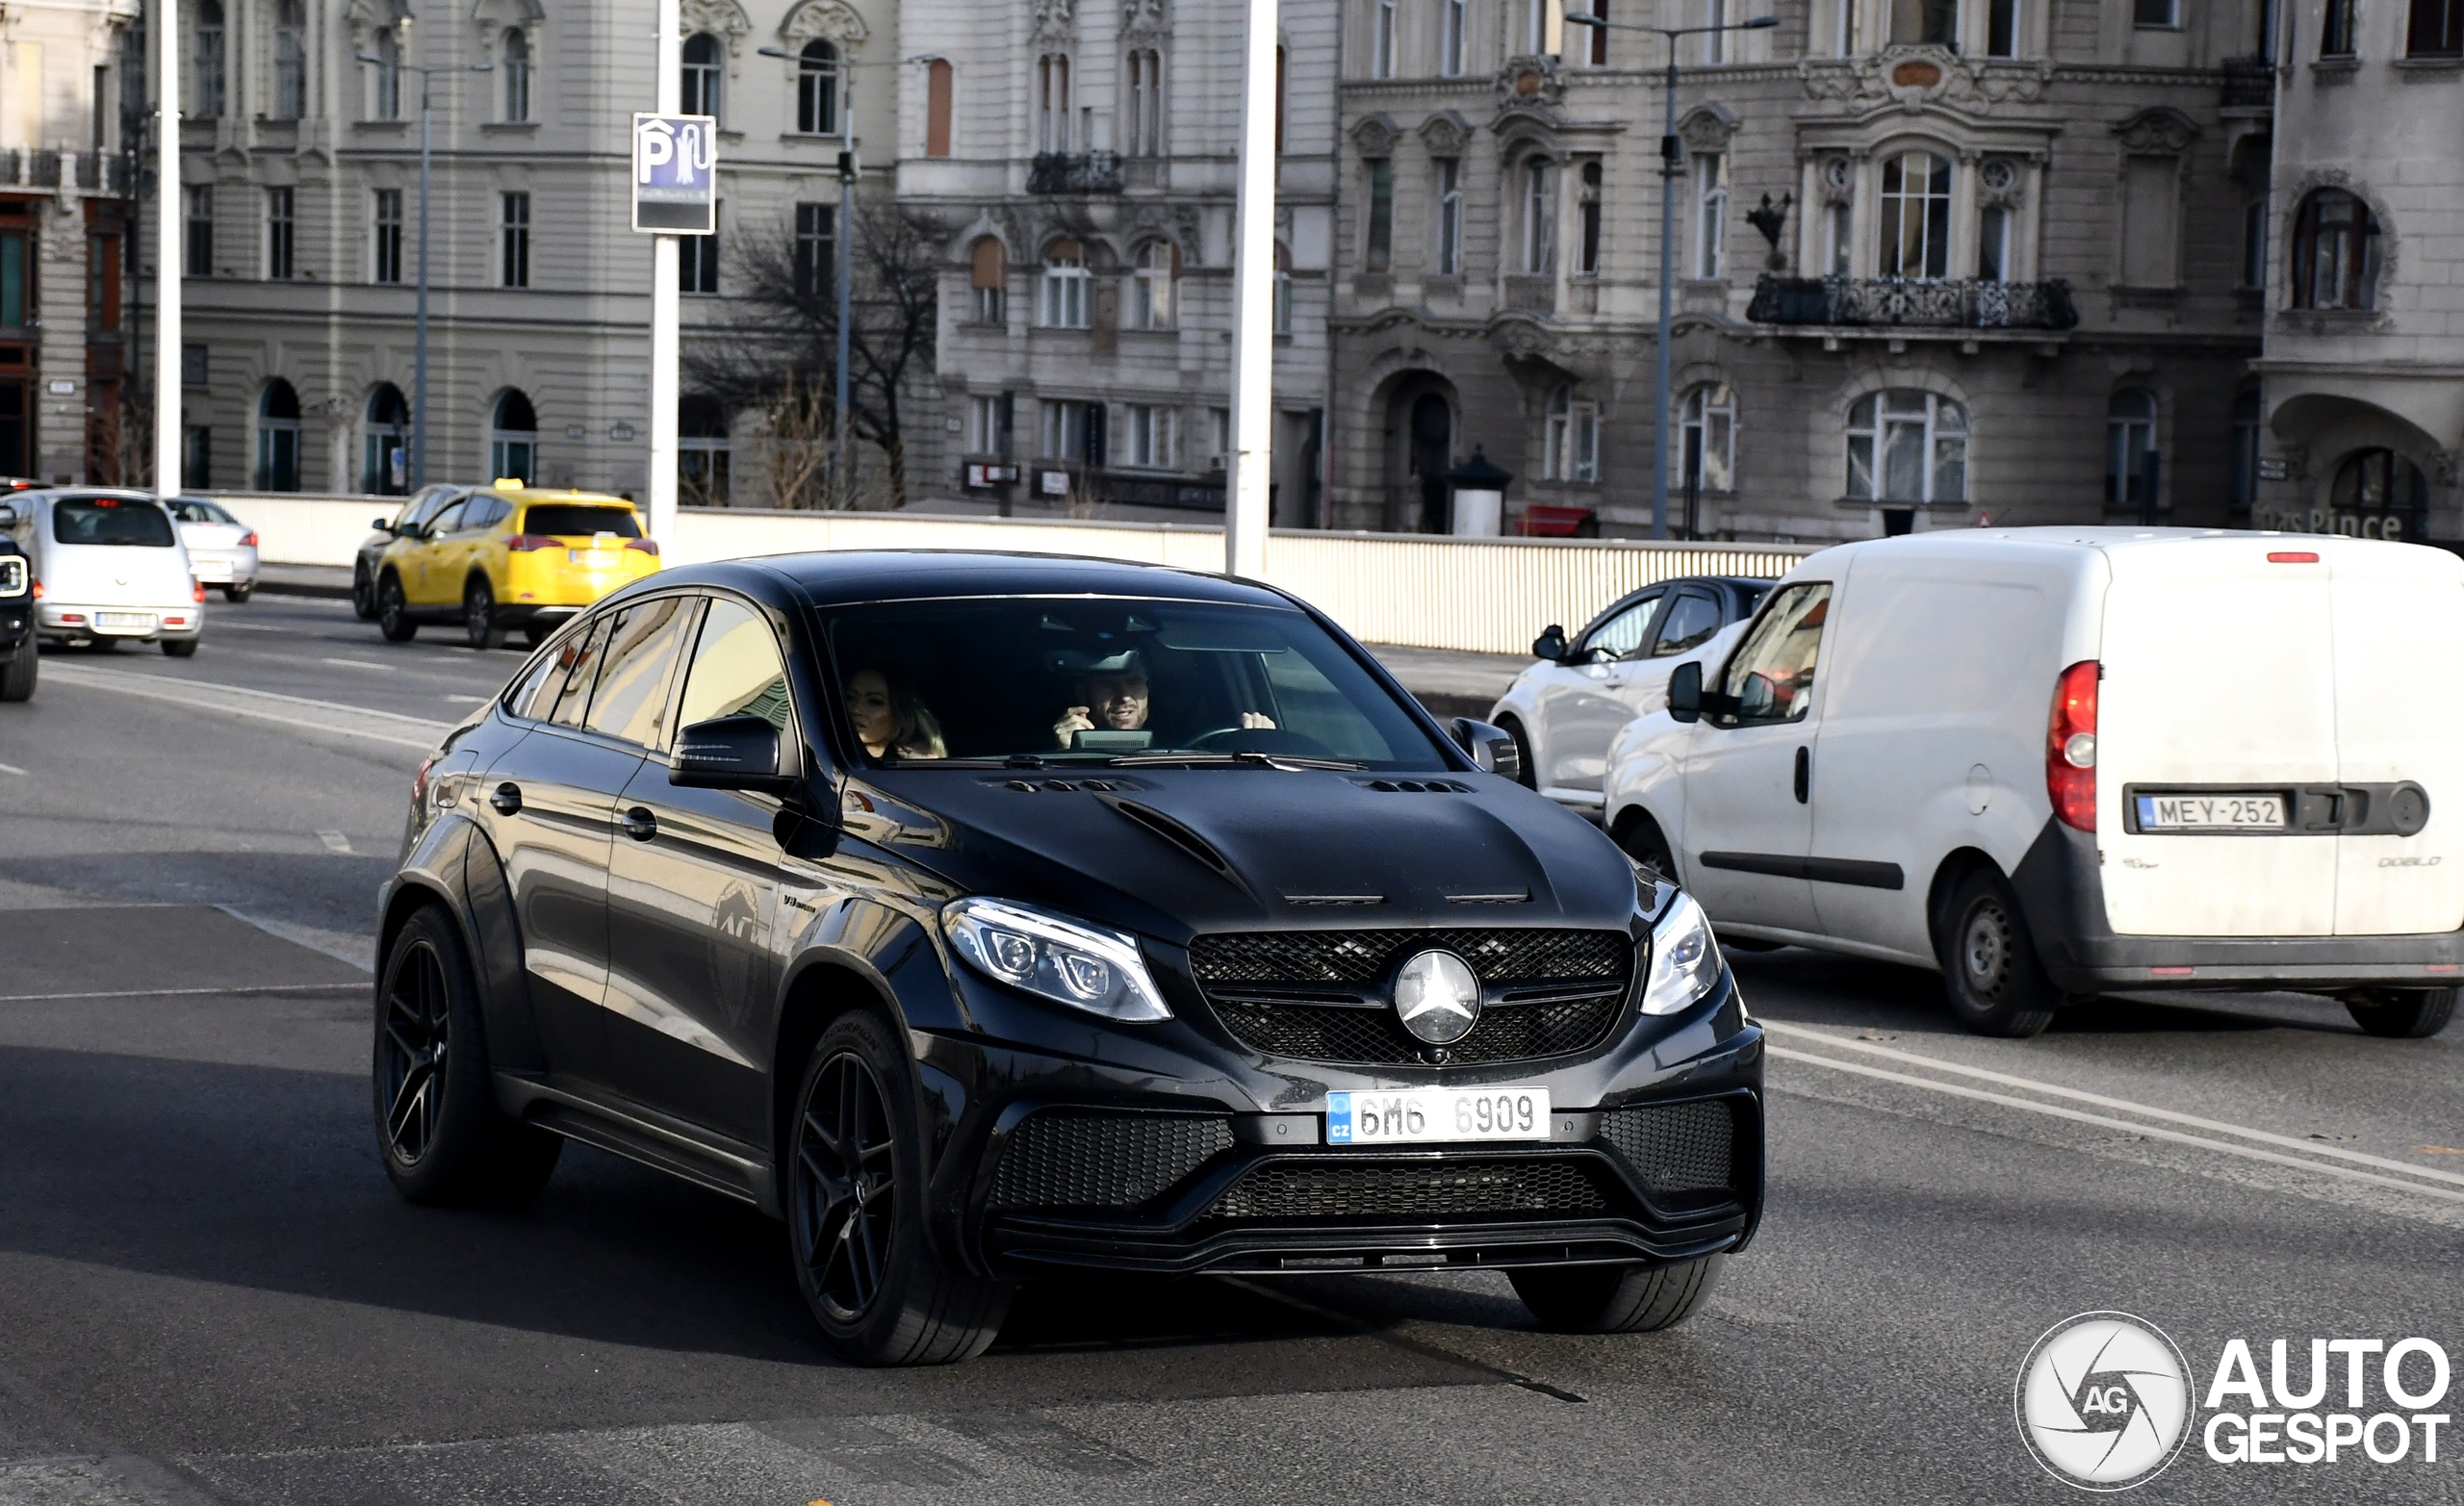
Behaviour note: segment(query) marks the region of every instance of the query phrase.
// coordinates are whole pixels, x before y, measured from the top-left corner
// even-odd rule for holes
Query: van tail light
[[[239,541],[239,547],[255,549],[260,546],[259,536],[255,531],[251,531]]]
[[[636,538],[627,542],[626,549],[644,552],[654,557],[659,556],[660,549],[656,541],[647,538]]]
[[[2050,714],[2046,749],[2046,784],[2053,810],[2063,823],[2084,832],[2095,831],[2097,699],[2101,668],[2098,661],[2083,661],[2066,668],[2059,677]]]
[[[206,601],[206,589],[202,582],[192,578],[192,601],[200,605]]]
[[[514,552],[525,552],[562,547],[557,539],[551,536],[526,534],[511,535],[506,542],[507,549]]]

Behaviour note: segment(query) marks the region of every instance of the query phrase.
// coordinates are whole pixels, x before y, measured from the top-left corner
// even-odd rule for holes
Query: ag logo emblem
[[[2015,1391],[2019,1432],[2037,1460],[2060,1480],[2098,1492],[2126,1490],[2155,1477],[2176,1458],[2189,1436],[2192,1409],[2186,1362],[2167,1335],[2142,1320],[2120,1313],[2089,1313],[2066,1320],[2040,1338],[2022,1366]]]

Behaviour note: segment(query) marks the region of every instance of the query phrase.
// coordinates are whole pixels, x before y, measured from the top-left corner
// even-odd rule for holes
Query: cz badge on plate
[[[1543,1087],[1493,1086],[1379,1091],[1337,1091],[1327,1094],[1326,1139],[1329,1145],[1399,1144],[1462,1141],[1544,1140],[1550,1138],[1550,1093]]]

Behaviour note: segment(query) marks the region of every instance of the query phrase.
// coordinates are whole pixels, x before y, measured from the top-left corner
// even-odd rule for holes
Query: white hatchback
[[[36,517],[33,534],[38,635],[52,643],[109,643],[122,638],[161,644],[167,655],[189,656],[198,649],[204,623],[204,589],[195,577],[172,520],[153,495],[134,491],[90,488],[31,493]]]

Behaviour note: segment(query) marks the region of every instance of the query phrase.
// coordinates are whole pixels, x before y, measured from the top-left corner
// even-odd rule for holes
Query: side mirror
[[[13,506],[0,502],[0,529],[14,528],[21,519]]]
[[[1680,723],[1694,723],[1700,720],[1703,708],[1702,665],[1701,660],[1686,660],[1673,670],[1669,680],[1667,706],[1672,719]]]
[[[796,782],[785,732],[759,715],[740,714],[699,722],[684,728],[669,762],[669,782],[676,786],[786,793]]]
[[[1509,779],[1519,779],[1522,773],[1521,753],[1512,734],[1493,725],[1468,718],[1457,717],[1452,723],[1455,739],[1478,768]]]
[[[372,527],[376,531],[391,534],[395,533],[395,527],[391,519],[380,516],[372,521]]]
[[[1552,662],[1562,662],[1567,652],[1567,645],[1564,628],[1558,625],[1552,625],[1544,628],[1540,636],[1534,641],[1531,651],[1535,657]]]

